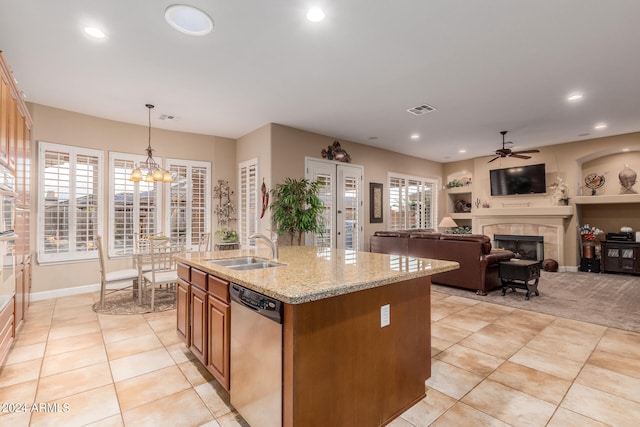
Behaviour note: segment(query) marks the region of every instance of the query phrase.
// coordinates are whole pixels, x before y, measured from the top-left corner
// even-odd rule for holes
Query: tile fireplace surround
[[[567,264],[564,258],[564,248],[565,220],[573,215],[573,206],[552,206],[550,207],[526,207],[522,208],[482,209],[472,213],[472,222],[473,230],[488,236],[493,240],[495,234],[543,236],[544,240],[544,257],[556,260],[560,267],[560,271],[563,271]]]

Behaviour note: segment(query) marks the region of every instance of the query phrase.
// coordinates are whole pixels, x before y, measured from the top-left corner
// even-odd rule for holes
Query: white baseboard
[[[31,293],[30,297],[31,301],[38,301],[81,294],[87,293],[98,292],[100,291],[100,283],[95,284],[80,286],[69,288],[58,289],[54,290]],[[121,288],[125,288],[132,285],[126,283],[119,286]],[[115,289],[119,287],[110,285],[108,289]]]

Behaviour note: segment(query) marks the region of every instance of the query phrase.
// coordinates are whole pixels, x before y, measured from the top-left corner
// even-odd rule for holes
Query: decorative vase
[[[637,177],[637,173],[633,169],[629,168],[627,164],[625,164],[625,168],[619,173],[619,180],[621,185],[629,192],[633,186],[636,182]]]
[[[595,243],[592,241],[584,241],[582,244],[582,257],[584,258],[591,259],[595,258]]]

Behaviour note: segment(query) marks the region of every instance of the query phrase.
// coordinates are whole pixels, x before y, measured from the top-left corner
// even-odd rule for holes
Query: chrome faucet
[[[278,252],[277,241],[275,241],[262,234],[258,233],[255,233],[251,235],[250,234],[249,239],[261,239],[268,243],[271,248],[272,252],[272,256],[273,260],[278,260]]]

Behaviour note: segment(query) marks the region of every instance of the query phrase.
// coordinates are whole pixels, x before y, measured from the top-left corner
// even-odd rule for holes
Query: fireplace
[[[523,259],[529,260],[540,261],[544,260],[544,240],[543,236],[516,235],[496,234],[494,236],[494,247],[510,250]]]

